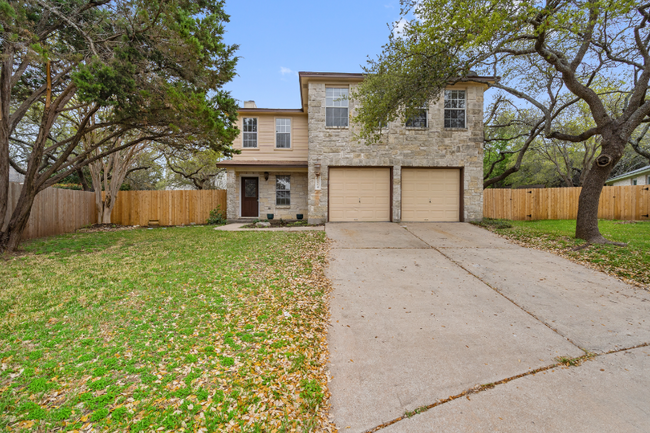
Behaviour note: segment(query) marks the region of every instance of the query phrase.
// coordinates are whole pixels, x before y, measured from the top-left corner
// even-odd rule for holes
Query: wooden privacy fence
[[[537,189],[484,189],[484,217],[515,220],[543,220],[576,219],[581,188],[541,188]],[[650,212],[650,185],[638,185],[636,186],[605,186],[600,197],[599,210],[599,218],[604,219],[629,220],[648,220]]]
[[[23,234],[22,239],[29,239],[66,233],[73,232],[83,226],[95,223],[97,218],[96,211],[94,193],[54,188],[48,188],[37,194],[31,212],[27,227]],[[17,204],[22,187],[20,183],[10,183],[8,203],[8,210],[3,222],[7,225]]]
[[[111,222],[123,225],[135,225],[146,226],[152,224],[164,226],[194,224],[205,224],[211,211],[219,205],[225,214],[227,206],[225,190],[184,190],[182,191],[120,191],[111,216]]]

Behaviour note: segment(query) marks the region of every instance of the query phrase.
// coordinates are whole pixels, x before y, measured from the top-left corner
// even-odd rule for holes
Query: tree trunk
[[[98,206],[101,206],[98,209],[98,219],[100,224],[111,224],[111,216],[115,203],[115,201],[112,195],[110,190],[105,192],[105,197]]]
[[[36,193],[35,191],[23,184],[22,191],[6,230],[0,232],[0,252],[13,252],[20,243],[23,232],[27,225]]]
[[[576,238],[585,240],[590,243],[610,243],[601,234],[598,227],[598,210],[600,197],[606,181],[613,168],[622,156],[626,143],[619,139],[611,138],[607,146],[604,139],[601,153],[595,160],[584,181],[580,195],[576,225]],[[603,163],[606,158],[610,158],[608,164],[604,165]]]
[[[90,186],[89,186],[85,176],[83,172],[83,169],[79,168],[81,169],[77,169],[77,174],[80,180],[83,190],[83,191],[94,192],[94,189]]]
[[[2,232],[6,215],[8,211],[9,185],[9,152],[8,143],[9,139],[8,132],[8,126],[5,119],[0,119],[0,230]]]
[[[13,70],[14,49],[5,36],[5,40],[2,47],[3,57],[0,74],[0,233],[2,231],[8,209],[9,179],[9,148],[10,126],[11,81]]]
[[[110,206],[112,207],[105,207],[103,211],[102,218],[103,216],[102,223],[103,224],[109,224],[111,223],[111,219],[112,211],[114,206]]]

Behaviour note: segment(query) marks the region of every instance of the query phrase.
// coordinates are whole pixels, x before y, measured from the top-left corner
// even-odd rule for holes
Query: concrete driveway
[[[585,431],[650,432],[650,346],[650,293],[546,252],[520,247],[471,224],[328,223],[325,231],[334,242],[328,272],[335,288],[331,305],[332,325],[330,332],[332,415],[341,432],[384,431],[388,432]],[[575,367],[553,367],[559,357],[574,358],[587,354],[594,356]]]

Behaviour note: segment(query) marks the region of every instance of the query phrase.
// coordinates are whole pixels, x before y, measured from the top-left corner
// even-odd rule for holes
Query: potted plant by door
[[[273,220],[274,218],[274,214],[270,213],[267,214],[267,219],[269,220]]]

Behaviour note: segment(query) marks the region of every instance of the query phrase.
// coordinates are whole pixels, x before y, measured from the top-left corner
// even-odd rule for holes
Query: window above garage
[[[463,90],[446,90],[444,96],[444,128],[466,128],[466,92]]]
[[[328,87],[326,90],[326,127],[348,127],[349,119],[349,88],[340,88]]]
[[[408,128],[428,128],[428,110],[426,107],[422,107],[415,113],[406,120],[405,126]]]

